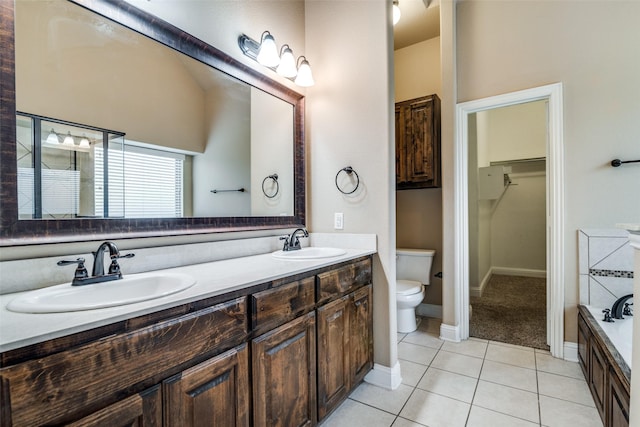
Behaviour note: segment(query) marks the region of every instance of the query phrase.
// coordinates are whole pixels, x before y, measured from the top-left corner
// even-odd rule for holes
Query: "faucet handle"
[[[633,316],[632,311],[633,310],[629,307],[633,305],[633,303],[625,303],[623,311],[623,315],[629,316]]]
[[[109,267],[108,274],[119,274],[121,277],[121,272],[120,267],[117,261],[118,259],[125,258],[132,258],[136,255],[133,253],[131,253],[123,255],[119,255],[119,252],[118,254],[111,257],[112,262],[111,263]]]
[[[610,314],[611,309],[605,309],[601,311],[605,314],[604,315],[603,321],[606,322],[614,322]]]
[[[74,264],[78,264],[74,274],[74,281],[77,279],[83,279],[88,277],[88,273],[86,268],[84,264],[86,260],[83,258],[78,258],[75,260],[61,260],[57,262],[57,266],[64,266]]]

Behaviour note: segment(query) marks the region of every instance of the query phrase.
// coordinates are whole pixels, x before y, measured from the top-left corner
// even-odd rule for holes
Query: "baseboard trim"
[[[573,362],[577,362],[579,361],[578,356],[578,344],[573,342],[567,342],[565,341],[563,346],[564,348],[564,353],[563,355],[565,360]]]
[[[491,270],[492,274],[499,275],[503,275],[522,276],[529,277],[546,278],[547,274],[546,270],[540,270],[519,268],[499,267],[492,267]]]
[[[470,296],[475,297],[482,297],[482,295],[493,274],[493,268],[490,268],[485,275],[479,286],[475,287],[470,287]]]
[[[453,326],[442,323],[440,327],[440,337],[442,340],[454,342],[461,342],[461,334],[459,326]]]
[[[399,362],[396,361],[396,363],[392,368],[374,363],[373,369],[365,376],[364,381],[370,384],[378,386],[386,389],[393,390],[397,389],[402,383],[401,371]]]
[[[442,319],[442,311],[443,313],[442,305],[428,304],[422,303],[417,307],[416,312],[419,316]]]

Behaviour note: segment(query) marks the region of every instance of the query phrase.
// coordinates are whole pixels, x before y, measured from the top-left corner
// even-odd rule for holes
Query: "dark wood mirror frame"
[[[303,95],[261,74],[215,48],[170,24],[123,1],[99,0],[69,0],[75,3],[213,67],[266,92],[286,101],[294,106],[294,216],[252,217],[209,217],[142,219],[74,219],[52,220],[18,220],[16,138],[14,0],[0,0],[0,125],[0,246],[7,246],[62,242],[86,241],[108,238],[131,238],[239,231],[276,229],[305,226],[305,172],[304,129],[304,99]]]

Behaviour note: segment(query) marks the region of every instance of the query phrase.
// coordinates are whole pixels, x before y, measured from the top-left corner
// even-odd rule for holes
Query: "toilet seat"
[[[417,294],[422,292],[422,283],[417,281],[407,280],[396,280],[396,294],[399,295],[405,295],[403,296]]]

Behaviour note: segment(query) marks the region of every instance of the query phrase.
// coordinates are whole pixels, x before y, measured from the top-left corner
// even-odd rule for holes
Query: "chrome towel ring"
[[[342,193],[347,195],[350,194],[354,193],[358,188],[360,183],[359,177],[357,173],[350,165],[339,170],[337,174],[336,173],[335,182],[336,188]],[[341,172],[345,172],[348,176],[355,175],[356,181],[356,182],[355,186],[353,190],[347,192],[340,188],[338,184],[338,178]]]
[[[262,190],[264,195],[268,198],[273,198],[277,195],[279,191],[278,174],[273,174],[268,176],[263,179],[262,184]],[[272,187],[274,183],[275,185],[275,192],[272,193],[274,194],[269,195],[265,189],[265,185],[267,181],[269,179],[273,181]]]

